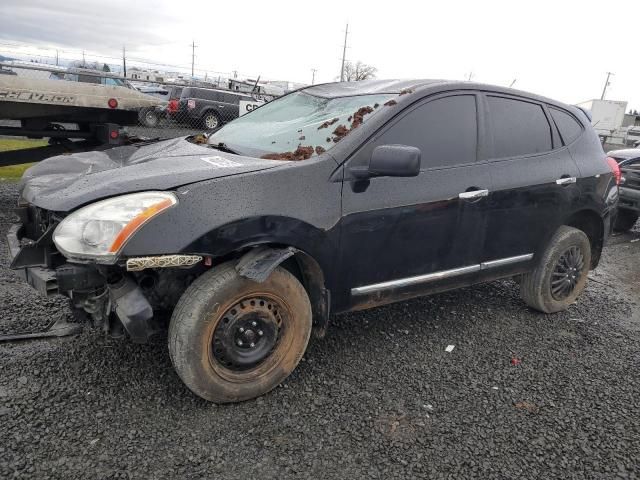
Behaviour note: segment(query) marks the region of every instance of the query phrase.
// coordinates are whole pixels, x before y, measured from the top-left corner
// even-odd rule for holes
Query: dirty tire
[[[619,232],[625,232],[631,229],[635,224],[638,219],[639,215],[635,212],[630,210],[623,209],[619,209],[617,213],[616,219],[613,226],[614,231]]]
[[[591,260],[591,250],[589,240],[585,233],[572,227],[561,226],[551,239],[546,249],[539,259],[533,271],[522,275],[521,288],[521,297],[528,306],[545,313],[552,313],[566,310],[577,298],[586,286]],[[577,282],[573,288],[566,296],[559,298],[552,293],[552,279],[557,278],[555,271],[564,255],[571,249],[577,248],[583,256],[582,267],[576,273]]]
[[[258,283],[237,275],[233,262],[228,262],[207,272],[194,281],[181,297],[173,313],[168,333],[169,351],[173,365],[180,378],[194,393],[207,400],[219,403],[238,402],[259,396],[273,389],[285,379],[295,368],[304,354],[312,329],[312,316],[310,303],[304,287],[291,273],[278,266],[264,282]],[[238,341],[238,328],[229,334],[223,329],[238,325],[243,315],[251,322],[252,315],[263,315],[269,321],[273,321],[274,331],[279,331],[270,338],[277,343],[266,345],[270,349],[263,360],[255,366],[238,371],[221,362],[219,346],[222,338],[227,346]],[[261,304],[263,299],[267,299],[265,307],[250,307],[247,302],[254,300]],[[245,308],[263,308],[260,312],[243,312]],[[270,331],[265,328],[265,342]],[[276,313],[273,320],[268,315]],[[261,339],[256,341],[259,348]]]
[[[220,126],[221,124],[219,117],[214,111],[207,111],[202,117],[202,126],[207,130],[214,130]]]

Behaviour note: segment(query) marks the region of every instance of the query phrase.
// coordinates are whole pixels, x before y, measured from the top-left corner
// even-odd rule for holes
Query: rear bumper
[[[24,280],[37,291],[43,295],[50,296],[58,293],[58,287],[56,279],[56,272],[52,269],[42,267],[32,266],[33,267],[17,268],[15,270],[18,276]],[[23,228],[22,224],[14,224],[9,229],[7,236],[7,240],[10,261],[12,264],[22,249],[20,241],[21,233]]]
[[[621,186],[619,189],[619,199],[618,208],[633,210],[640,213],[640,190],[633,189]]]

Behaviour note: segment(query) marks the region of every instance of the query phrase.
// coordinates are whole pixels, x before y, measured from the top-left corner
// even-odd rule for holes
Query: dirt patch
[[[393,99],[392,99],[383,104],[385,105],[383,106],[393,106],[397,104],[397,101]]]
[[[521,401],[514,404],[514,407],[521,410],[524,410],[530,413],[538,413],[539,409],[540,408],[536,405],[530,402],[526,401]]]
[[[313,146],[298,146],[296,150],[292,152],[291,151],[287,152],[266,154],[261,157],[263,159],[275,160],[296,161],[306,160],[312,156],[314,152]]]
[[[319,155],[320,155],[326,152],[326,149],[321,146],[316,146],[315,149],[316,154]]]

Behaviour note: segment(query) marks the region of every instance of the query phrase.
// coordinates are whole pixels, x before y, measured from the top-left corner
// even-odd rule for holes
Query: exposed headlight
[[[114,263],[119,253],[129,238],[143,225],[150,219],[176,204],[178,200],[174,194],[166,192],[145,192],[125,195],[97,202],[82,208],[64,218],[54,231],[53,240],[57,248],[66,258],[84,260],[94,260],[99,263]]]

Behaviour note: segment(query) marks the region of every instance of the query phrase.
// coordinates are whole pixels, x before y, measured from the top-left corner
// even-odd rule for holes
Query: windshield
[[[304,160],[314,155],[319,155],[332,147],[353,129],[362,124],[386,102],[397,95],[389,94],[365,95],[335,98],[324,98],[311,95],[304,92],[296,92],[266,104],[252,113],[241,117],[228,124],[210,136],[208,141],[210,145],[224,144],[224,146],[243,155],[279,160]]]

